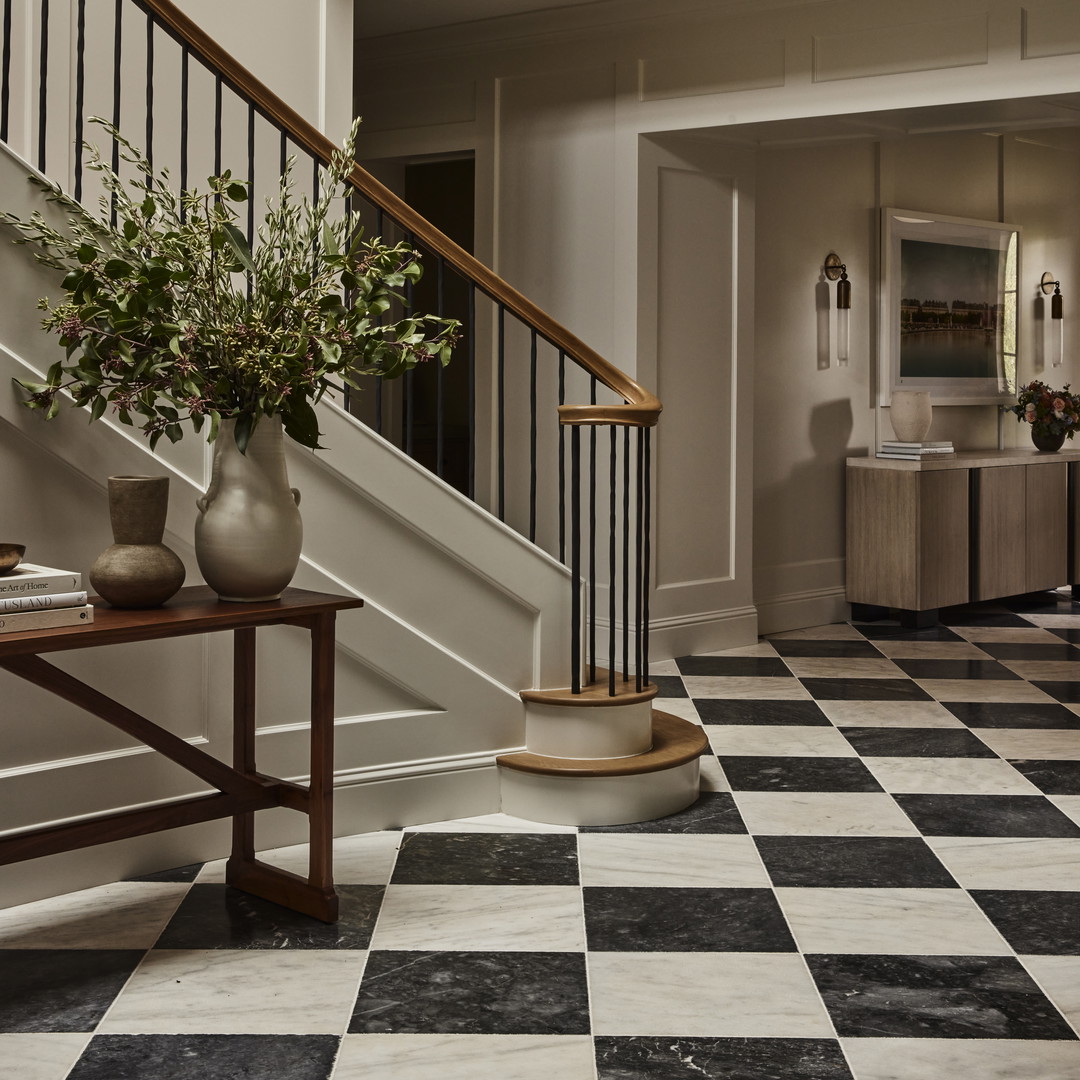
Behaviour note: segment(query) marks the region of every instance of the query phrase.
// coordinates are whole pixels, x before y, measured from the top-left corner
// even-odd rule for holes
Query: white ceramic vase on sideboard
[[[891,394],[889,418],[897,440],[904,442],[922,442],[930,431],[932,421],[932,410],[929,391],[896,390]]]

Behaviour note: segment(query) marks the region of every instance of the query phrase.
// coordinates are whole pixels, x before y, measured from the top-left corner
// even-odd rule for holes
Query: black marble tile
[[[1034,624],[1017,614],[1005,611],[985,610],[977,607],[969,608],[948,609],[941,613],[941,622],[947,626],[974,626],[1030,629]]]
[[[1032,680],[1033,685],[1040,689],[1059,702],[1072,703],[1080,703],[1080,681],[1038,681]]]
[[[532,885],[575,885],[579,883],[576,837],[567,834],[453,833],[410,833],[405,836],[399,850],[392,878],[393,884]]]
[[[966,836],[1063,838],[1080,836],[1080,827],[1043,796],[1008,795],[894,794],[893,798],[925,836]]]
[[[838,1041],[832,1039],[637,1037],[598,1036],[594,1039],[598,1080],[852,1080]]]
[[[806,955],[806,961],[840,1037],[864,1037],[1076,1040],[1072,1030],[1015,957],[834,955]]]
[[[184,883],[193,882],[203,867],[204,863],[195,863],[184,866],[145,875],[135,876],[123,879],[130,882]]]
[[[1001,607],[1024,615],[1037,614],[1074,615],[1080,614],[1080,604],[1073,600],[1068,593],[1055,590],[1026,594],[1005,598],[998,602]]]
[[[909,679],[871,678],[867,679],[843,678],[804,677],[799,680],[815,700],[857,700],[900,701],[933,700],[930,694]]]
[[[1017,890],[969,890],[972,897],[1016,953],[1031,955],[1061,955],[1080,956],[1080,892]]]
[[[724,656],[688,656],[677,658],[676,662],[683,676],[769,677],[774,676],[790,677],[791,673],[782,660],[776,657]]]
[[[1048,795],[1080,795],[1080,761],[1072,760],[1059,760],[1009,759],[1011,765],[1020,772],[1041,791]]]
[[[1050,643],[1015,642],[979,642],[977,647],[998,660],[1013,661],[1073,661],[1080,662],[1080,649],[1066,642],[1058,644]]]
[[[794,952],[797,948],[772,890],[753,888],[665,887],[587,887],[583,889],[585,926],[589,950],[600,951],[717,952],[721,951]]]
[[[614,826],[581,826],[578,832],[629,833],[745,834],[747,830],[730,792],[702,792],[697,801],[685,810],[659,819]]]
[[[1078,625],[1074,627],[1051,627],[1045,628],[1050,633],[1068,642],[1076,644],[1080,644],[1080,620],[1078,620]]]
[[[143,950],[0,950],[0,1033],[90,1032],[94,1029],[145,954]]]
[[[813,658],[817,657],[854,659],[863,658],[882,659],[882,653],[868,641],[862,641],[850,639],[767,639],[781,657]]]
[[[694,705],[703,724],[714,725],[760,725],[831,726],[831,722],[815,702],[802,700],[694,698]]]
[[[865,757],[998,757],[995,753],[972,732],[965,729],[862,727],[844,727],[839,729],[859,754]]]
[[[340,1039],[332,1035],[239,1034],[235,1035],[104,1035],[93,1038],[66,1080],[241,1080],[328,1080],[332,1073]]]
[[[754,839],[773,884],[778,887],[845,888],[957,888],[957,884],[923,839],[916,837],[784,836],[761,835]]]
[[[851,624],[869,641],[889,641],[900,640],[918,642],[956,642],[965,640],[962,636],[942,625],[937,625],[920,629],[903,627],[894,622],[888,623],[855,623]]]
[[[738,791],[880,792],[884,790],[866,766],[856,758],[838,757],[833,758],[786,756],[723,756],[718,759],[732,789]]]
[[[372,951],[368,959],[349,1028],[350,1033],[541,1034],[573,1035],[590,1033],[584,953],[447,951],[443,952]]]
[[[650,675],[649,680],[650,684],[655,684],[658,688],[657,696],[661,698],[689,697],[681,676]]]
[[[1020,676],[995,660],[963,659],[905,658],[897,658],[892,661],[911,678],[927,680],[1019,680]]]
[[[996,728],[1019,729],[1025,728],[1068,729],[1080,729],[1080,717],[1061,703],[1035,702],[942,702],[943,706],[970,728]]]
[[[367,949],[385,889],[379,885],[336,885],[340,906],[339,922],[329,924],[231,887],[218,884],[196,884],[191,887],[155,945],[158,949]]]

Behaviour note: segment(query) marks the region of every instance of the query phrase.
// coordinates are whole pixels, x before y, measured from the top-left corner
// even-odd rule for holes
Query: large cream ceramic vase
[[[278,599],[294,575],[302,548],[302,523],[298,507],[301,494],[289,485],[285,463],[283,429],[279,417],[261,417],[242,454],[234,438],[235,421],[223,421],[214,448],[211,480],[206,494],[196,501],[200,514],[195,526],[195,549],[198,565],[206,582],[224,601],[249,602]]]
[[[889,418],[897,439],[906,442],[920,442],[925,439],[931,427],[933,416],[929,391],[912,391],[896,390],[891,394]]]

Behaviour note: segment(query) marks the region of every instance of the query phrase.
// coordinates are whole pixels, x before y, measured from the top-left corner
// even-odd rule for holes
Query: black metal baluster
[[[497,513],[499,519],[505,521],[505,370],[505,308],[500,303],[498,311],[497,376],[497,417],[498,439],[497,454],[498,470]]]
[[[440,478],[444,477],[445,467],[444,381],[444,370],[441,360],[436,359],[436,473]],[[437,278],[436,282],[437,300],[437,313],[440,317],[444,315],[445,260],[440,256],[437,262]]]
[[[623,427],[623,477],[622,503],[623,525],[622,605],[623,619],[622,652],[622,671],[624,681],[628,680],[630,671],[629,650],[630,601],[629,596],[630,576],[630,428],[629,425]]]
[[[223,83],[221,75],[217,75],[215,81],[214,118],[214,153],[213,176],[220,176],[222,172],[222,91]]]
[[[375,379],[375,429],[377,433],[382,434],[384,425],[383,420],[384,401],[383,388],[383,381],[380,377]],[[384,212],[381,207],[376,207],[376,224],[375,235],[381,238],[384,228]]]
[[[616,692],[616,609],[617,539],[617,431],[615,425],[610,425],[609,498],[609,638],[608,647],[609,667],[608,690],[609,696],[614,696]]]
[[[285,130],[281,129],[280,134],[279,157],[279,174],[284,175],[288,162],[288,137]]]
[[[249,246],[254,252],[255,236],[255,186],[256,114],[254,105],[249,105],[247,135],[247,177],[248,181],[247,198],[248,203],[247,212],[247,237]]]
[[[403,377],[405,405],[405,452],[411,458],[415,457],[414,447],[415,443],[415,369],[408,369]],[[413,283],[410,279],[406,284],[405,291],[405,301],[406,315],[414,310],[414,296]],[[405,242],[410,245],[414,245],[414,238],[411,232],[405,232]]]
[[[534,328],[531,332],[530,363],[530,461],[529,516],[529,540],[535,543],[537,519],[537,351],[538,337],[537,332]]]
[[[49,21],[50,8],[49,0],[41,0],[40,19],[40,27],[38,129],[38,143],[37,162],[38,168],[43,174],[46,169],[46,134],[48,105],[47,96],[48,63]]]
[[[649,681],[650,594],[651,552],[651,429],[647,427],[642,429],[644,442],[644,474],[643,478],[644,488],[643,494],[644,504],[643,524],[644,528],[644,561],[642,587],[643,598],[642,635],[642,659],[643,675],[646,685]]]
[[[189,154],[189,98],[190,94],[189,53],[187,46],[183,46],[181,52],[181,68],[180,135],[179,158],[181,196],[186,195],[188,184]],[[182,200],[180,213],[182,222],[186,220],[186,206]]]
[[[582,668],[581,649],[581,584],[581,491],[580,430],[579,425],[572,425],[571,430],[571,583],[572,590],[571,605],[571,689],[574,694],[581,693],[581,672]]]
[[[122,74],[121,70],[122,50],[123,4],[122,0],[116,0],[114,8],[113,104],[112,127],[119,132],[121,119],[121,102]],[[119,172],[120,155],[118,141],[114,138],[112,142],[111,165],[114,174]],[[118,218],[117,196],[113,193],[110,198],[110,222],[115,228]]]
[[[468,302],[468,405],[469,440],[468,453],[468,493],[470,498],[475,500],[476,492],[475,476],[476,472],[476,297],[477,287],[474,283],[470,283]]]
[[[154,97],[154,25],[152,17],[148,14],[146,22],[146,93],[145,144],[144,151],[149,167],[145,180],[148,190],[152,185],[153,175]]]
[[[85,0],[78,0],[77,9],[76,53],[75,123],[74,144],[75,157],[74,168],[74,197],[77,202],[82,200],[84,137],[83,131],[84,119],[85,81]]]
[[[12,0],[4,0],[3,15],[3,49],[0,58],[0,140],[8,142],[9,129],[10,91]]]
[[[636,462],[635,536],[636,573],[635,578],[635,690],[640,693],[643,689],[642,668],[642,611],[643,593],[642,589],[643,573],[643,505],[644,437],[643,432],[648,429],[639,429],[638,436]]]
[[[559,490],[559,561],[565,564],[566,526],[565,501],[566,486],[565,479],[565,427],[560,424],[559,431],[558,464]],[[558,401],[559,406],[565,404],[565,367],[566,355],[564,351],[559,350]]]
[[[589,684],[596,682],[596,645],[597,623],[596,585],[597,563],[596,553],[597,517],[597,428],[594,424],[589,426],[590,446],[589,507],[589,560],[588,583],[589,602],[588,621],[588,646]],[[596,405],[597,395],[597,381],[595,376],[591,376],[591,403]]]

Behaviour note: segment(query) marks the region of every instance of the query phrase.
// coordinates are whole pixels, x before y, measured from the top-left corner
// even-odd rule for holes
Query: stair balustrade
[[[660,402],[434,226],[358,164],[350,176],[353,202],[375,233],[414,245],[435,283],[434,298],[421,306],[443,316],[449,292],[465,293],[462,336],[453,363],[467,365],[466,461],[452,478],[456,487],[569,567],[573,592],[569,683],[573,694],[597,682],[598,660],[605,652],[607,693],[632,684],[639,693],[648,683],[651,504],[651,429],[658,421]],[[314,196],[336,146],[251,74],[169,0],[73,0],[73,7],[43,0],[3,0],[0,58],[0,137],[81,202],[94,201],[84,166],[85,117],[100,114],[141,148],[155,168],[166,162],[185,190],[196,177],[230,171],[251,184],[246,227],[250,242],[256,242],[256,200],[274,191],[288,158],[298,159],[294,175],[309,177]],[[348,408],[448,480],[449,423],[443,370],[438,364],[425,383],[411,370],[398,397],[383,393],[383,380],[375,380],[367,402],[347,401]],[[434,433],[418,431],[416,402],[423,393],[436,400]],[[112,166],[121,171],[119,147],[112,145]]]

